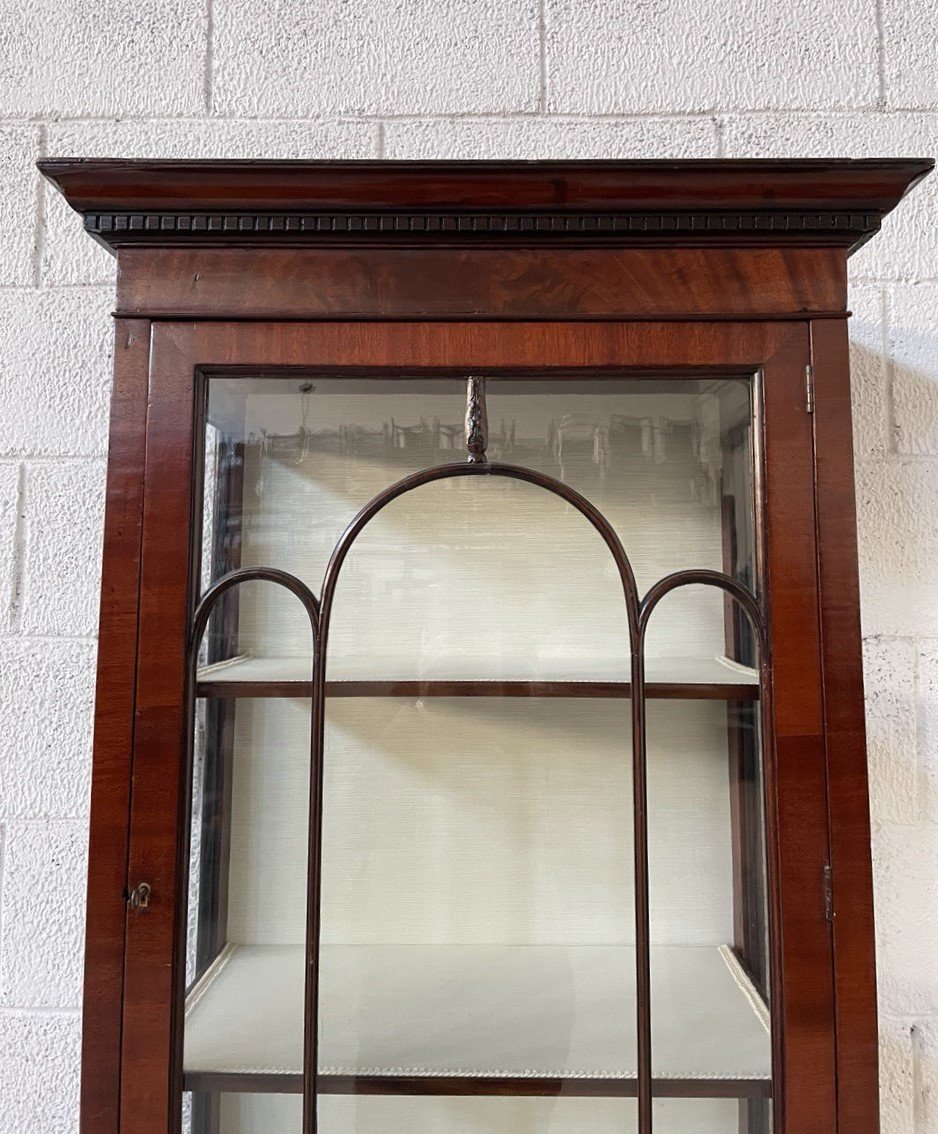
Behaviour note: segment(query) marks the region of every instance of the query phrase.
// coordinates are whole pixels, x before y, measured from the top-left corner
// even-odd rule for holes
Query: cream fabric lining
[[[427,1075],[598,1078],[634,1077],[636,1070],[635,1038],[634,947],[623,946],[420,946],[325,946],[322,954],[321,1074]],[[771,1068],[768,1013],[727,946],[655,946],[652,950],[653,1055],[655,1077],[702,1079],[769,1079]],[[185,1070],[296,1075],[302,1067],[304,949],[300,946],[228,946],[188,997],[186,1011]]]

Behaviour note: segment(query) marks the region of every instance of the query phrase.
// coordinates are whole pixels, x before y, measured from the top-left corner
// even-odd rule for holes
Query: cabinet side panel
[[[125,903],[139,589],[139,581],[150,324],[140,320],[117,320],[110,431],[96,699],[84,985],[81,1122],[82,1134],[104,1134],[118,1130]]]
[[[820,594],[834,909],[835,994],[836,998],[839,1130],[851,1134],[875,1134],[878,1130],[878,1065],[873,901],[863,684],[847,326],[843,320],[812,325],[812,352],[816,386],[815,435]]]

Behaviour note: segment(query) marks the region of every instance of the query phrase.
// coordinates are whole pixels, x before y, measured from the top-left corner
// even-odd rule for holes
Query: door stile
[[[130,889],[143,883],[150,887],[146,908],[128,911],[124,1002],[123,1079],[120,1134],[174,1134],[179,1124],[177,1059],[174,1060],[182,914],[185,892],[181,882],[184,847],[179,836],[184,821],[187,718],[185,688],[188,618],[193,600],[194,554],[193,528],[199,495],[196,488],[195,408],[198,385],[185,329],[162,324],[154,329],[150,362],[143,528],[137,693],[134,724],[135,750],[128,877]]]

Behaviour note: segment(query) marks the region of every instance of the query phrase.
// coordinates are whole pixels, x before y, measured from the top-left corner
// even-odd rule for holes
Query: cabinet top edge
[[[571,161],[188,161],[56,158],[37,163],[41,172],[83,216],[88,233],[107,246],[199,244],[220,245],[355,243],[431,244],[436,243],[621,244],[625,243],[824,244],[855,248],[876,231],[881,220],[936,164],[930,159],[831,159]]]

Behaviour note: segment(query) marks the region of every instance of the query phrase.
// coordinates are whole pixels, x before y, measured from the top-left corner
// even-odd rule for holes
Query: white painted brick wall
[[[879,94],[875,0],[790,0],[776,7],[761,0],[677,0],[671,3],[643,3],[632,0],[546,0],[547,110],[558,113],[608,114],[820,109],[875,108]]]
[[[113,265],[33,171],[42,155],[293,157],[929,156],[938,153],[938,9],[932,0],[536,0],[285,0],[263,5],[241,0],[15,0],[0,26],[0,1134],[75,1134],[76,1122],[81,915],[89,770],[95,615],[110,356],[109,327]],[[881,982],[884,1134],[936,1134],[938,1119],[938,176],[912,197],[852,262],[856,429]]]

